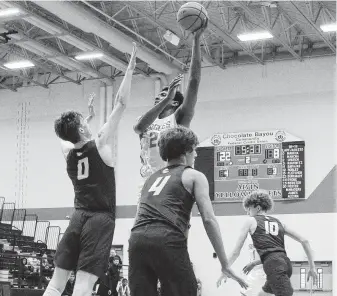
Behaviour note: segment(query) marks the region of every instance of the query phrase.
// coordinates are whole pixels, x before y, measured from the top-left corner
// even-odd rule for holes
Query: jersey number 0
[[[77,174],[77,179],[80,180],[88,178],[89,174],[89,166],[88,157],[83,158],[78,161],[77,169],[78,167]]]

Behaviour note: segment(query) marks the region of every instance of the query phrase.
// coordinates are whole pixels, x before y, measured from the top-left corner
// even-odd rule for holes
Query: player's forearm
[[[308,241],[305,241],[301,242],[305,252],[308,258],[310,268],[313,269],[315,268],[315,264],[313,258],[312,251],[310,245]]]
[[[219,259],[222,268],[227,268],[229,267],[227,257],[225,252],[220,229],[218,223],[215,219],[211,219],[209,220],[205,220],[203,221],[204,227],[212,245]]]
[[[190,75],[189,80],[191,81],[198,82],[198,84],[199,84],[201,76],[201,53],[200,42],[200,38],[194,38],[192,50],[192,57],[190,69]]]
[[[228,265],[231,266],[232,266],[239,256],[240,254],[240,252],[234,251],[229,257],[228,261]]]
[[[125,107],[126,107],[128,101],[130,97],[131,90],[131,86],[133,73],[133,69],[127,68],[125,75],[118,91],[116,98],[115,104],[119,103]]]
[[[201,76],[201,58],[200,39],[195,37],[193,44],[192,55],[189,77],[184,100],[181,106],[178,110],[178,115],[177,119],[179,124],[189,127],[191,121],[193,117],[195,111],[195,107],[197,100],[197,95],[199,87]]]
[[[160,102],[154,106],[141,117],[135,125],[134,127],[134,131],[139,134],[143,133],[156,119],[159,115],[165,108],[172,99],[168,96]]]

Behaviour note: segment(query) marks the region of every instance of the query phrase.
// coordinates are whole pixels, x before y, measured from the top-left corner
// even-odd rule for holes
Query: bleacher
[[[46,287],[50,279],[54,269],[53,262],[53,257],[58,244],[63,234],[59,226],[51,226],[49,221],[45,221],[39,220],[38,216],[34,214],[27,214],[25,209],[16,209],[15,204],[10,202],[6,202],[5,197],[0,197],[0,285],[3,287],[9,284],[11,288],[23,288],[40,289]]]

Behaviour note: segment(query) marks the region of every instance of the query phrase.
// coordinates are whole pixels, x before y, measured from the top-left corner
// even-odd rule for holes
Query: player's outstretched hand
[[[137,51],[138,47],[137,49],[137,45],[134,41],[133,43],[133,49],[129,63],[129,66],[128,66],[130,70],[134,70],[136,66],[136,59]]]
[[[96,96],[96,94],[95,93],[91,93],[88,99],[88,106],[89,112],[89,116],[95,116],[94,106],[93,103]]]
[[[241,287],[247,289],[248,285],[243,279],[235,274],[232,270],[233,269],[228,268],[226,269],[222,269],[222,274],[218,281],[217,280],[217,284],[218,288],[220,286],[222,281],[225,280],[226,282],[227,278],[230,278],[237,282]]]
[[[255,267],[255,265],[252,261],[251,263],[248,263],[243,269],[243,271],[245,274],[249,274],[251,270]]]
[[[318,277],[317,273],[315,269],[311,269],[308,271],[307,280],[307,281],[311,280],[309,279],[312,278],[313,282],[317,282],[318,278]]]
[[[180,74],[176,77],[175,77],[169,85],[169,91],[177,88],[181,83],[182,77],[183,79],[183,74]]]

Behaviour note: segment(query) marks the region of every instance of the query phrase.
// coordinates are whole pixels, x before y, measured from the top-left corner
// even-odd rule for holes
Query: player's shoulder
[[[186,167],[184,170],[184,175],[188,176],[194,179],[203,180],[207,180],[206,176],[201,172],[194,169],[195,168],[190,167]]]

